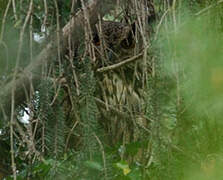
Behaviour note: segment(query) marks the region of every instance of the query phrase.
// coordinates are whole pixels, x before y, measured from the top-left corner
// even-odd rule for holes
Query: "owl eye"
[[[125,40],[121,41],[121,45],[124,49],[128,49],[130,46],[130,41],[129,43],[128,39],[123,39]]]
[[[134,34],[133,36],[132,32],[130,32],[127,38],[123,40],[122,40],[120,45],[125,49],[128,49],[133,47],[135,43],[134,38]]]

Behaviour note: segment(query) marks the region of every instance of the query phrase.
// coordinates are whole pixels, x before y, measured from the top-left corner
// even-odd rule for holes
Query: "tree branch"
[[[34,88],[40,83],[40,79],[43,67],[46,63],[50,63],[57,51],[57,44],[54,40],[48,44],[35,59],[35,60],[26,67],[23,72],[18,75],[15,82],[9,82],[0,92],[0,103],[5,111],[6,115],[9,115],[10,111],[11,103],[11,91],[12,87],[15,87],[15,107],[25,101],[25,93],[24,86],[28,93],[31,89],[30,82],[32,82]],[[80,10],[65,26],[62,30],[62,42],[60,45],[60,50],[63,54],[68,44],[68,37],[71,37],[75,45],[78,41],[84,34],[84,15],[83,10]],[[92,26],[97,23],[98,19],[98,13],[102,17],[108,12],[113,9],[116,3],[116,0],[93,0],[86,8],[88,12],[90,24]]]
[[[139,54],[129,58],[120,62],[119,63],[104,67],[97,69],[97,72],[103,73],[105,72],[119,68],[131,62],[135,61],[144,55],[142,54],[144,53],[139,53]]]

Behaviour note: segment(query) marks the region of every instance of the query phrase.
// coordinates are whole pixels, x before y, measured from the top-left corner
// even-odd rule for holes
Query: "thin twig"
[[[111,112],[116,114],[120,117],[124,119],[129,119],[130,117],[127,113],[123,112],[118,109],[117,110],[114,106],[102,101],[103,100],[101,100],[97,98],[95,98],[96,103],[104,108],[108,111],[109,110],[111,110]]]
[[[16,58],[16,69],[19,67],[19,64],[21,52],[23,43],[23,40],[25,29],[31,16],[33,7],[33,0],[31,0],[29,6],[29,7],[26,18],[25,17],[25,21],[21,30],[20,35],[19,41],[19,45]],[[17,72],[17,71],[18,70],[15,70],[15,76]]]
[[[12,0],[13,11],[15,19],[16,22],[18,19],[17,12],[16,14],[16,9],[15,0]]]
[[[173,56],[173,64],[175,72],[176,80],[176,90],[177,100],[176,104],[177,102],[177,106],[179,109],[181,97],[180,90],[180,81],[178,69],[179,68],[179,64],[175,61],[174,60],[175,58],[176,60],[176,51],[175,51]],[[176,0],[173,1],[172,9],[173,15],[172,13],[173,17],[174,27],[175,33],[177,28],[176,15]]]
[[[5,11],[2,19],[2,22],[1,27],[2,25],[1,30],[0,41],[2,41],[4,33],[4,31],[5,23],[9,8],[11,4],[12,0],[8,0],[10,1],[8,3]]]
[[[61,39],[60,32],[60,20],[59,20],[61,15],[59,14],[59,10],[58,5],[56,0],[54,0],[54,4],[56,9],[56,28],[57,26],[56,30],[56,34],[57,50],[57,56],[59,64],[59,68],[60,76],[62,75],[62,69],[61,54],[61,48],[60,43]]]
[[[163,21],[169,10],[168,8],[163,14],[158,25],[157,26],[156,31],[154,36],[154,40],[156,40],[158,36],[159,31]]]
[[[46,30],[47,21],[48,11],[47,3],[46,0],[44,0],[44,16],[43,25]]]
[[[215,6],[220,5],[218,4],[223,3],[223,0],[221,0],[216,3],[212,4],[209,6],[196,13],[195,16],[198,16],[207,11]]]
[[[65,151],[66,152],[68,148],[68,144],[71,136],[75,127],[76,127],[79,122],[80,121],[76,121],[73,126],[72,128],[71,128],[66,140]]]
[[[14,130],[13,126],[14,118],[14,111],[15,107],[14,104],[15,106],[14,99],[15,101],[14,96],[14,91],[12,91],[11,108],[12,111],[10,121],[10,144],[11,160],[11,164],[13,175],[13,179],[16,180],[16,166],[15,162],[14,149],[14,139],[13,134]]]
[[[30,33],[30,60],[32,63],[33,57],[33,17],[31,14],[30,21],[30,27],[29,25]]]
[[[108,178],[107,173],[106,162],[106,158],[104,148],[102,143],[99,138],[98,138],[96,134],[94,134],[94,136],[96,139],[99,145],[102,152],[102,157],[103,161],[104,169],[105,180],[108,179],[107,176]]]
[[[9,69],[9,50],[5,42],[0,40],[0,45],[2,45],[3,46],[5,50],[6,57],[5,60],[6,58],[5,62],[6,60],[6,65],[4,69],[5,69],[5,71],[6,73]]]
[[[119,63],[104,67],[97,69],[97,72],[102,73],[116,69],[117,69],[129,63],[133,62],[137,60],[144,55],[142,54],[144,53],[139,53],[138,55],[131,57]]]

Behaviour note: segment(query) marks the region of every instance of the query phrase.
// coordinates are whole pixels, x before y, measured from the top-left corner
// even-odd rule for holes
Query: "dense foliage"
[[[195,0],[188,2],[184,0],[159,0],[119,1],[114,10],[106,13],[99,21],[97,28],[88,23],[89,18],[86,12],[84,18],[84,30],[78,38],[68,43],[66,48],[62,42],[62,29],[84,6],[93,1],[33,0],[8,1],[0,0],[0,89],[0,155],[0,179],[88,179],[137,180],[210,179],[221,179],[223,175],[221,170],[223,158],[222,154],[223,138],[221,117],[223,104],[222,96],[223,84],[222,42],[223,24],[223,5],[222,1],[207,0],[203,1]],[[103,20],[119,22],[124,27],[132,28],[124,39],[116,39],[111,43],[102,35],[101,26]],[[25,75],[28,77],[25,82],[20,84],[25,94],[23,101],[17,105],[17,96],[13,95],[18,85],[14,85],[10,93],[11,110],[4,109],[6,100],[2,98],[7,91],[3,90],[10,83]],[[37,58],[49,44],[51,41],[56,50],[50,56],[50,61],[42,64],[41,70],[29,72],[29,68],[35,63]],[[34,75],[38,79],[38,83],[33,82]],[[129,60],[134,59],[123,65],[118,64]]]

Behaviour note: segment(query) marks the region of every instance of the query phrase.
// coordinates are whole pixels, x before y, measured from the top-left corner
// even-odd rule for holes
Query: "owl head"
[[[93,34],[93,42],[97,51],[100,52],[102,48],[106,54],[107,52],[109,62],[112,63],[117,62],[122,58],[129,55],[132,51],[135,45],[134,32],[135,34],[135,27],[134,25],[130,25],[119,22],[109,21],[103,21],[101,27],[102,32],[98,32]]]

